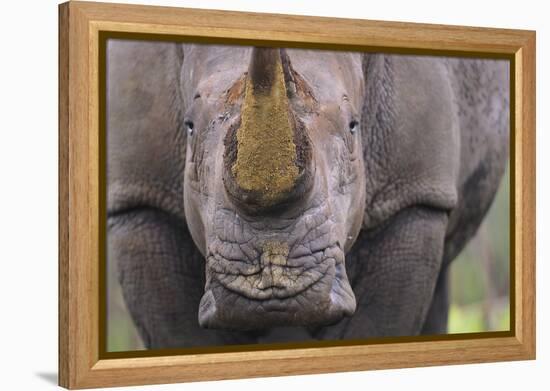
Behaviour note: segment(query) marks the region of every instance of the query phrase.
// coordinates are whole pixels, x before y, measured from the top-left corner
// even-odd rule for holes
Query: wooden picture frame
[[[81,2],[71,2],[59,5],[59,385],[69,388],[81,388],[166,383],[205,380],[318,373],[530,359],[535,359],[535,32],[527,31],[266,14]],[[101,178],[105,163],[100,122],[104,119],[99,94],[102,32],[137,33],[161,39],[185,39],[199,41],[266,43],[271,45],[316,46],[372,51],[494,57],[509,59],[511,63],[511,188],[513,192],[511,238],[512,270],[513,283],[510,288],[511,314],[511,330],[504,333],[386,340],[363,344],[246,351],[214,352],[175,355],[126,357],[122,355],[106,357],[100,347],[102,318],[100,302],[106,297],[100,283],[103,269],[99,261],[104,232],[101,223],[100,212],[104,206],[100,195],[104,188]]]

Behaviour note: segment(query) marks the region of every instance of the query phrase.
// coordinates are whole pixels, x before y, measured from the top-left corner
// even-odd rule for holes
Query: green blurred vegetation
[[[509,168],[507,168],[497,196],[488,214],[476,235],[453,263],[450,271],[451,289],[450,294],[449,333],[465,333],[486,331],[509,330],[509,258],[510,250],[509,213],[510,199]],[[114,262],[108,262],[108,274],[107,278],[108,292],[108,318],[107,347],[108,351],[118,351],[139,350],[144,348],[126,308],[119,285],[116,279],[116,266]]]
[[[450,274],[451,285],[450,298],[451,306],[449,316],[449,333],[462,333],[486,331],[500,331],[509,330],[510,326],[509,296],[510,282],[510,182],[509,163],[494,202],[475,236],[457,258],[452,262]]]
[[[144,347],[127,309],[122,294],[122,290],[117,280],[116,263],[110,260],[107,253],[107,351],[112,352],[121,351],[140,350],[144,349]]]

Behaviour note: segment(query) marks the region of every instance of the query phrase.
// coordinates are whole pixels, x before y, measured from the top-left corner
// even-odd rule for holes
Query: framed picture
[[[535,359],[535,32],[527,31],[80,2],[69,2],[59,6],[59,223],[59,384],[67,388],[84,388],[531,359]]]

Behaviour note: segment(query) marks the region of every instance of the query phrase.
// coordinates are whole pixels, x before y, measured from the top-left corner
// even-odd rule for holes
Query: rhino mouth
[[[216,278],[220,285],[231,291],[253,300],[284,299],[298,295],[317,284],[321,284],[331,275],[337,264],[341,264],[342,251],[335,245],[309,255],[295,258],[290,258],[284,244],[270,242],[261,256],[252,263],[235,260],[229,260],[219,254],[215,254],[208,257],[207,264],[211,277]]]
[[[327,241],[332,235],[324,230],[324,223],[311,229],[306,236],[294,241],[295,229],[285,234],[250,233],[250,239],[240,243],[225,238],[218,238],[210,245],[206,261],[206,281],[205,292],[199,305],[199,324],[206,328],[237,330],[263,329],[280,326],[320,326],[332,324],[354,313],[356,304],[346,273],[343,250],[339,243]],[[236,225],[239,236],[246,235],[246,229],[241,225]],[[298,222],[296,230],[301,230]]]

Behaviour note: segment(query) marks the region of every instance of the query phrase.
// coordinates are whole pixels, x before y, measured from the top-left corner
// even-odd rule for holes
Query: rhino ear
[[[120,213],[141,208],[153,208],[184,220],[183,195],[183,175],[185,164],[186,138],[183,116],[184,111],[180,88],[180,70],[183,58],[182,46],[174,43],[121,40],[109,40],[107,46],[107,199],[108,213]]]

